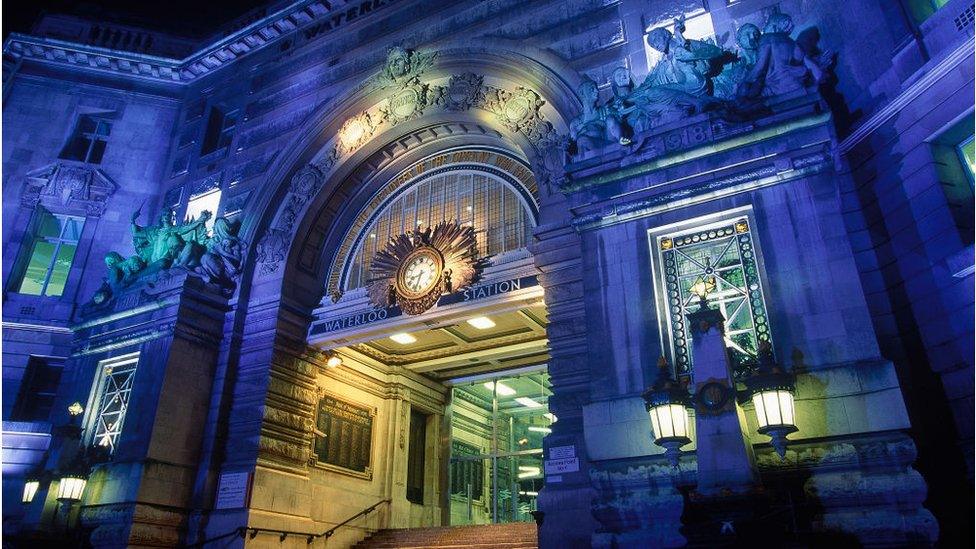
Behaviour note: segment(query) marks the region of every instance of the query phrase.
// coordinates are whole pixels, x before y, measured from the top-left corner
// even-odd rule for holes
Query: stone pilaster
[[[539,509],[546,514],[540,530],[540,547],[549,548],[589,547],[596,524],[591,514],[591,500],[595,494],[585,473],[589,466],[583,434],[582,406],[589,400],[589,372],[582,276],[582,253],[579,235],[570,225],[542,226],[536,232],[537,241],[533,248],[536,265],[542,273],[540,280],[544,288],[549,322],[547,329],[551,354],[548,370],[553,389],[548,408],[558,419],[545,442],[546,455],[552,446],[574,446],[581,471],[562,475],[558,484],[550,477],[539,497]]]

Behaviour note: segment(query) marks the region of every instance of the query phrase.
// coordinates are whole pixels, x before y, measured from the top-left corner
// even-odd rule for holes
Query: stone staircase
[[[484,525],[380,530],[356,545],[355,549],[395,548],[400,549],[451,549],[468,548],[495,549],[538,549],[537,525],[533,523],[509,523]]]

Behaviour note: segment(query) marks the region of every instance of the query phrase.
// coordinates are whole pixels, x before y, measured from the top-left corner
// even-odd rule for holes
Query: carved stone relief
[[[89,216],[99,216],[104,212],[107,199],[114,193],[117,187],[101,170],[90,166],[64,162],[55,162],[44,167],[28,172],[21,200],[25,206],[33,207],[39,205],[56,212],[77,213]]]
[[[285,256],[287,244],[309,199],[323,182],[325,175],[339,160],[352,154],[370,140],[380,129],[392,127],[437,109],[458,112],[477,108],[489,112],[500,125],[514,133],[520,134],[530,142],[538,157],[547,159],[536,163],[535,167],[542,172],[542,180],[547,183],[556,179],[556,168],[563,164],[567,141],[559,136],[541,111],[546,102],[536,91],[523,87],[508,90],[485,85],[483,76],[472,73],[452,75],[445,86],[423,81],[421,77],[435,62],[436,52],[408,51],[398,47],[390,50],[383,71],[364,84],[367,89],[388,91],[387,97],[376,106],[350,118],[342,125],[330,150],[296,175],[275,221],[258,243],[257,258],[260,263],[259,273],[266,275],[276,272]],[[314,185],[304,184],[301,193],[296,188],[296,177],[309,177],[309,171],[315,171]]]

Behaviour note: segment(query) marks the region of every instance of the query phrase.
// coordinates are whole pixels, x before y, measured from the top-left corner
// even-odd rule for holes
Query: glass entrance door
[[[484,378],[455,385],[453,391],[451,427],[452,436],[450,476],[451,524],[481,524],[507,522],[532,521],[531,511],[536,510],[536,500],[543,481],[542,458],[542,438],[549,433],[554,416],[548,412],[548,398],[551,393],[548,374],[541,369],[512,375]]]

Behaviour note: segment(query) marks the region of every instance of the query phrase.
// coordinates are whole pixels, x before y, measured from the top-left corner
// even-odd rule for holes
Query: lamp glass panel
[[[31,503],[33,500],[39,487],[39,481],[35,480],[29,480],[25,482],[23,495],[22,500],[25,503]]]
[[[764,401],[764,406],[767,416],[767,423],[770,425],[779,425],[783,424],[781,412],[779,406],[778,391],[768,391],[761,393]]]
[[[795,425],[794,408],[794,399],[792,394],[787,391],[778,391],[778,398],[783,424],[788,425]]]
[[[688,437],[688,417],[687,410],[682,404],[664,404],[653,407],[650,411],[650,416],[656,440],[675,437]]]
[[[764,400],[761,393],[755,393],[752,397],[753,402],[756,412],[758,427],[763,428],[767,426],[768,422],[766,413]]]
[[[78,477],[65,477],[61,479],[58,488],[58,500],[80,501],[84,490],[87,483],[86,479]]]

